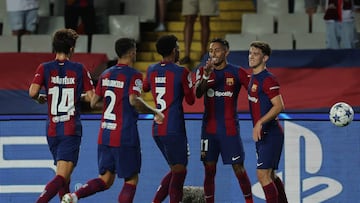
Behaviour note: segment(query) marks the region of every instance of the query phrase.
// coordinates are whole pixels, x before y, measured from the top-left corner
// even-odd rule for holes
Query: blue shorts
[[[265,130],[263,131],[263,135],[261,140],[257,142],[256,142],[257,164],[257,169],[272,169],[276,170],[278,169],[278,165],[280,160],[284,142],[284,134],[282,128],[276,123]]]
[[[38,9],[31,9],[33,10],[18,11],[14,11],[8,12],[10,26],[13,31],[22,30],[30,31],[31,32],[35,32],[38,21]]]
[[[73,162],[74,166],[76,166],[78,161],[80,145],[81,143],[81,136],[57,136],[53,137],[47,137],[48,145],[53,157],[54,163],[55,166],[59,160],[69,161]]]
[[[140,174],[141,162],[141,151],[140,147],[126,146],[117,147],[113,147],[105,145],[98,145],[98,170],[100,175],[104,175],[107,170],[113,173],[117,173],[118,178],[129,178],[136,174]]]
[[[223,134],[208,134],[203,131],[201,138],[201,161],[208,162],[217,162],[220,153],[224,164],[234,164],[243,163],[245,159],[245,154],[242,141],[240,135],[232,136],[227,136]]]
[[[169,165],[181,164],[187,166],[189,153],[189,147],[188,143],[187,138],[185,135],[181,134],[182,135],[177,135],[157,136],[153,136],[154,140]]]

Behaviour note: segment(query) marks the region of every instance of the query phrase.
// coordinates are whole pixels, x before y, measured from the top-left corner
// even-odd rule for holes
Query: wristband
[[[205,74],[203,74],[202,77],[204,80],[208,80],[210,76],[205,76]]]

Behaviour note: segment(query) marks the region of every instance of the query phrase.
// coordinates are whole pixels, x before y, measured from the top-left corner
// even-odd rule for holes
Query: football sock
[[[63,186],[63,187],[59,189],[58,193],[60,200],[61,200],[64,195],[70,192],[70,180],[68,183]]]
[[[205,165],[205,173],[204,188],[205,202],[208,203],[214,203],[215,186],[214,181],[215,183],[216,165]]]
[[[280,178],[278,176],[274,181],[275,184],[278,191],[278,202],[281,203],[288,203],[284,187],[284,185]]]
[[[169,189],[170,203],[178,203],[182,201],[183,193],[183,187],[185,179],[187,172],[186,168],[184,171],[176,172],[172,172],[172,175],[169,187]]]
[[[121,203],[132,203],[133,201],[136,190],[136,185],[129,184],[125,182],[121,191],[118,197],[118,202]]]
[[[171,170],[169,173],[164,176],[157,191],[153,200],[153,203],[162,203],[160,202],[164,201],[168,194],[169,188],[170,183],[172,175]]]
[[[266,203],[278,203],[278,192],[276,186],[274,182],[272,182],[267,185],[263,186],[264,194],[265,192]]]
[[[251,184],[248,176],[246,171],[243,171],[243,172],[236,174],[236,176],[238,180],[239,184],[244,196],[246,203],[253,203],[253,200],[251,188]]]
[[[44,190],[40,196],[37,201],[37,203],[46,203],[48,202],[57,194],[60,189],[66,185],[66,181],[65,178],[59,175],[56,175],[46,186]]]
[[[78,199],[86,197],[91,195],[97,192],[103,191],[107,189],[106,183],[100,178],[96,178],[89,181],[78,189],[75,193],[78,198]]]

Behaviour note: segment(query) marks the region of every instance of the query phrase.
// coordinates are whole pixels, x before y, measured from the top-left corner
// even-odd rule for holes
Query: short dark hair
[[[210,43],[217,43],[215,42],[222,44],[223,47],[227,49],[231,48],[230,47],[228,41],[222,38],[215,38],[211,40]]]
[[[270,56],[272,51],[270,45],[268,43],[261,41],[253,41],[250,45],[250,47],[254,47],[259,49],[263,51],[261,52],[265,55]]]
[[[79,37],[75,30],[71,29],[60,29],[54,33],[52,45],[53,46],[53,50],[57,53],[62,53],[69,54],[71,48],[75,47],[77,38]]]
[[[132,48],[136,48],[136,43],[135,39],[129,38],[119,38],[115,43],[115,50],[118,57],[121,58],[123,56],[128,53],[128,51],[132,49]]]
[[[163,35],[157,40],[156,45],[157,52],[162,56],[165,57],[171,55],[172,52],[174,48],[175,48],[178,46],[177,42],[178,40],[176,36],[174,35]]]

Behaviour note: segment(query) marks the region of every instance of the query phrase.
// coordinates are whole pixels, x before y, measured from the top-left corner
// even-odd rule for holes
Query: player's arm
[[[37,84],[33,83],[30,85],[29,92],[29,96],[36,101],[41,104],[42,104],[46,103],[47,99],[46,95],[44,94],[40,94],[40,92],[41,86]]]
[[[213,72],[214,67],[210,60],[210,58],[206,63],[206,65],[204,66],[202,71],[198,70],[196,74],[196,78],[197,80],[195,90],[196,97],[199,98],[203,96],[207,90],[207,86],[208,80],[210,77],[212,70]]]
[[[92,98],[90,102],[90,107],[93,109],[102,109],[103,105],[102,98],[104,98],[96,94],[93,94]]]
[[[271,99],[272,107],[265,115],[261,117],[255,125],[253,131],[253,137],[254,141],[262,140],[261,139],[261,134],[262,126],[263,124],[275,119],[280,113],[280,112],[284,110],[284,105],[283,100],[281,95],[279,94]]]
[[[154,115],[154,120],[159,124],[161,124],[163,122],[164,116],[159,110],[152,107],[143,100],[142,98],[135,94],[131,94],[130,93],[129,98],[130,105],[134,106],[134,107],[138,112],[147,113],[153,113]]]
[[[193,105],[195,102],[195,97],[193,89],[193,85],[192,81],[191,74],[186,68],[183,75],[183,86],[185,98],[186,103],[190,105]]]
[[[95,94],[94,89],[90,90],[89,90],[85,92],[86,93],[81,95],[81,100],[87,102],[91,102],[91,101]]]

